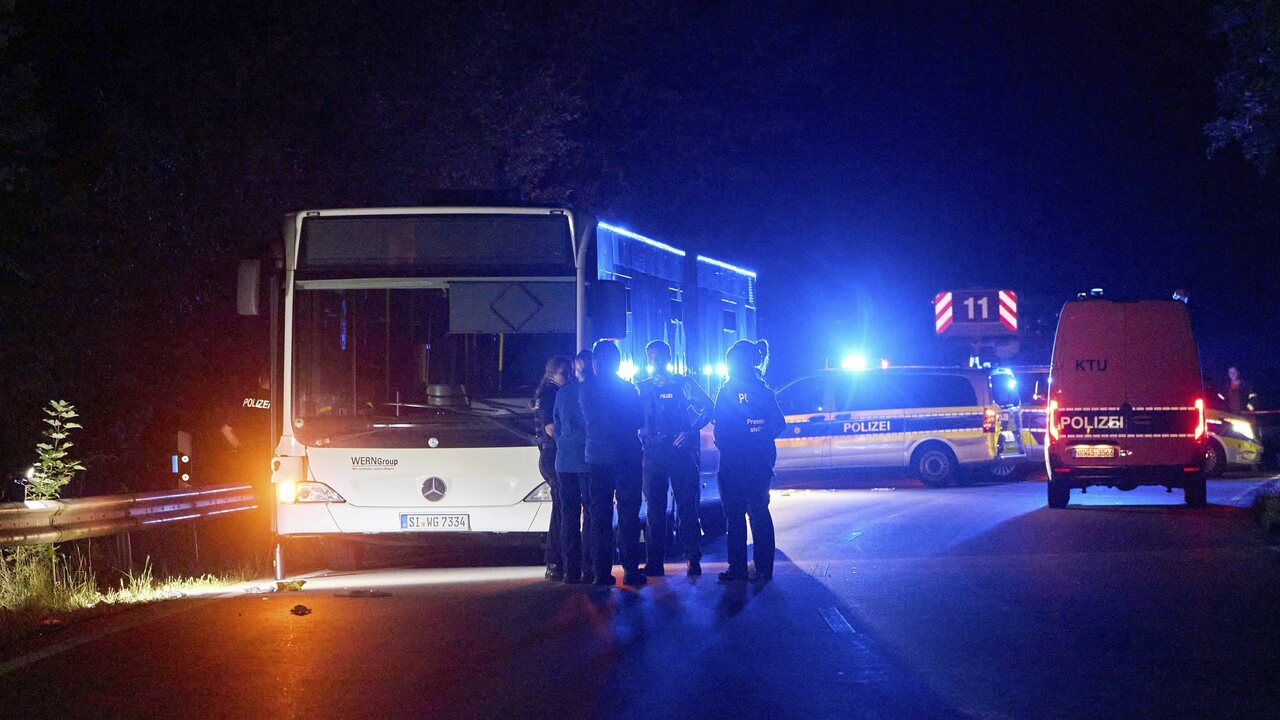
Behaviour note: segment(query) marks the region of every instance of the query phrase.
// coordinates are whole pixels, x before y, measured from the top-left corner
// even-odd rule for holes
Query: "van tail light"
[[[984,413],[983,422],[983,433],[994,433],[996,429],[996,424],[997,412],[991,408],[986,408]]]
[[[1202,440],[1207,432],[1205,412],[1205,405],[1203,399],[1195,399],[1195,407],[1197,411],[1197,422],[1194,433],[1195,440]]]
[[[1058,441],[1060,429],[1056,420],[1059,404],[1057,400],[1050,400],[1046,416],[1046,428],[1047,432],[1046,436],[1050,442]]]

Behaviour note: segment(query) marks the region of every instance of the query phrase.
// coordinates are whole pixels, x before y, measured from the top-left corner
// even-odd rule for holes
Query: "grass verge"
[[[183,597],[191,594],[215,590],[245,581],[250,576],[247,571],[203,575],[196,577],[155,577],[149,559],[140,572],[127,574],[114,586],[100,587],[93,573],[82,567],[73,567],[51,546],[17,547],[0,552],[0,649],[32,637],[56,632],[75,619],[111,608]]]
[[[1259,489],[1254,498],[1252,509],[1253,513],[1258,517],[1269,539],[1273,542],[1280,541],[1280,481],[1272,481]]]

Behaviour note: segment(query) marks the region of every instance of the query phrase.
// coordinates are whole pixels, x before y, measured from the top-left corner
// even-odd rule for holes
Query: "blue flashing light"
[[[720,268],[734,272],[753,279],[757,277],[756,272],[746,269],[706,256],[698,255],[697,260]]]
[[[655,367],[654,366],[650,364],[651,365],[646,365],[646,373],[649,375],[653,375],[655,371]]]
[[[680,249],[622,228],[617,227],[602,221],[598,223],[598,227],[624,236],[676,255],[682,257],[686,256],[686,252]]]
[[[179,473],[179,457],[180,456],[176,455],[171,456],[172,466],[172,473],[177,474]]]
[[[861,371],[867,369],[868,365],[866,357],[860,354],[852,354],[844,358],[841,363],[841,368],[845,370]]]
[[[617,374],[621,378],[629,381],[633,379],[638,370],[637,366],[630,360],[623,360],[620,364]]]
[[[1015,390],[1017,387],[1017,383],[1016,379],[1008,379],[1007,385],[1010,390]]]
[[[711,376],[714,371],[713,367],[710,365],[705,365],[703,368],[703,374],[707,376]]]
[[[718,375],[722,378],[728,377],[728,369],[726,363],[719,363],[716,367],[716,371]]]

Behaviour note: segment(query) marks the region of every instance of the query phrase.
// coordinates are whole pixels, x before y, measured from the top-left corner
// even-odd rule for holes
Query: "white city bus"
[[[717,373],[703,374],[734,340],[755,335],[754,273],[563,209],[431,207],[304,211],[287,217],[283,252],[265,294],[272,318],[275,457],[272,462],[275,531],[281,540],[323,539],[333,565],[358,563],[359,540],[401,540],[431,534],[449,542],[466,536],[539,537],[549,526],[549,489],[539,474],[528,400],[549,356],[572,353],[598,337],[619,337],[626,361],[643,376],[643,344],[657,337],[672,343],[679,367],[714,383]],[[243,314],[260,313],[261,274],[253,261],[241,267],[239,302]],[[277,574],[284,560],[277,544]]]

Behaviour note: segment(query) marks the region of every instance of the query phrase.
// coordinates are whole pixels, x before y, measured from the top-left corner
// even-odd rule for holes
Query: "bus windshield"
[[[344,447],[499,447],[531,444],[534,425],[529,401],[549,356],[572,353],[574,345],[571,322],[563,332],[450,332],[450,291],[445,289],[299,289],[295,296],[292,424],[297,438],[308,445]],[[497,302],[507,302],[513,291],[507,290]]]

